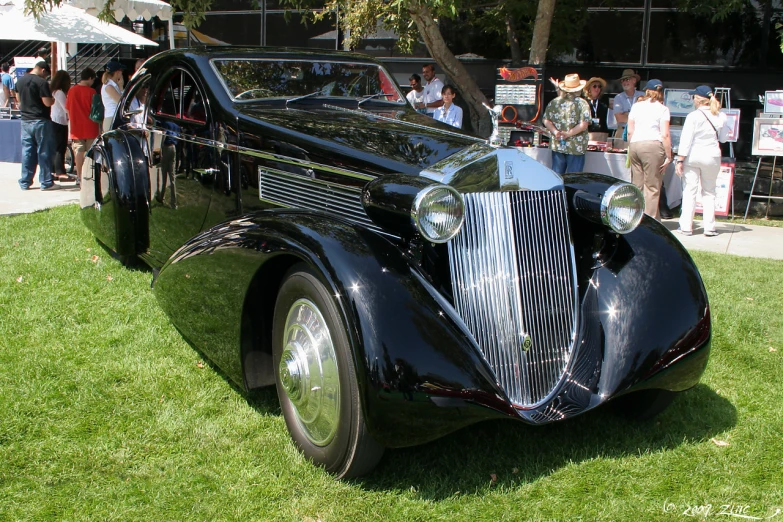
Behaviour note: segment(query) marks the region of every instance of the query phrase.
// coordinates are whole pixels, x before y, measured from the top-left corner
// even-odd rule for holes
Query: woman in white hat
[[[671,141],[669,129],[670,117],[669,109],[663,104],[663,86],[660,80],[650,79],[645,86],[645,95],[634,104],[629,114],[628,122],[629,156],[631,167],[632,183],[644,192],[646,214],[659,221],[659,201],[665,167],[672,161]]]
[[[559,85],[561,95],[550,101],[545,110],[543,120],[544,126],[551,132],[550,145],[552,157],[552,169],[559,174],[583,171],[588,141],[588,135],[587,131],[590,121],[590,109],[587,102],[577,94],[584,89],[586,82],[580,79],[578,74],[568,74]]]
[[[725,142],[729,132],[726,115],[720,112],[721,104],[709,86],[703,85],[690,92],[693,96],[696,109],[687,116],[683,128],[674,170],[683,180],[682,212],[679,221],[679,232],[685,235],[692,235],[696,197],[700,185],[702,199],[704,236],[711,237],[718,235],[715,224],[715,186],[721,163],[721,151],[719,142]]]

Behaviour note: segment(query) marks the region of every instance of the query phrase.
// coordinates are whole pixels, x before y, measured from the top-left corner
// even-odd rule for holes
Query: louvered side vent
[[[259,170],[259,196],[262,200],[291,208],[319,211],[334,215],[376,231],[381,232],[380,228],[371,221],[367,215],[361,202],[361,189],[310,178],[278,170],[264,168]]]
[[[461,231],[449,244],[452,285],[456,309],[470,330],[501,385],[515,405],[523,407],[535,406],[547,398],[562,378],[572,352],[577,322],[575,268],[567,218],[567,204],[564,190],[464,194],[465,222]]]

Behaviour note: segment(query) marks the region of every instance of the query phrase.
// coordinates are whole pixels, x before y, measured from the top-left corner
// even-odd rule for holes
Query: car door
[[[202,230],[211,200],[218,169],[214,145],[214,136],[207,106],[203,104],[204,90],[193,74],[183,68],[175,67],[166,72],[157,82],[149,104],[147,119],[151,154],[150,198],[151,228],[161,240],[161,247],[167,250],[168,257],[179,247]]]

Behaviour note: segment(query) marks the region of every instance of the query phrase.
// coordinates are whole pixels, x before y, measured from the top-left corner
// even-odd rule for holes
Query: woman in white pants
[[[695,110],[688,115],[684,124],[675,165],[675,172],[682,178],[683,184],[682,206],[678,232],[690,236],[693,231],[693,221],[697,193],[701,184],[704,235],[710,237],[718,235],[715,223],[715,186],[721,163],[721,152],[719,142],[725,142],[730,129],[726,125],[726,115],[719,112],[721,105],[719,100],[715,98],[710,87],[702,85],[690,92],[694,97]]]

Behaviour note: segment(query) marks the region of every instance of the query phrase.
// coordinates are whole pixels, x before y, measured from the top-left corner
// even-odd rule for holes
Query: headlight
[[[458,233],[464,221],[464,204],[461,196],[455,189],[445,185],[434,185],[421,190],[415,198],[411,212],[411,216],[418,230],[425,239],[434,243],[445,243]]]
[[[609,188],[605,193],[601,202],[600,210],[602,222],[616,232],[620,234],[625,234],[634,230],[641,221],[644,211],[644,196],[636,186],[626,183],[617,183]]]

